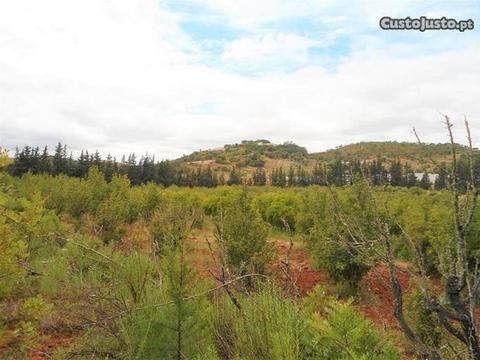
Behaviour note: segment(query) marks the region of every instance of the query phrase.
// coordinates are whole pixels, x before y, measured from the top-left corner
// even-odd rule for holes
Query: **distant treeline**
[[[282,187],[318,185],[331,185],[341,186],[351,184],[356,176],[365,176],[375,185],[389,185],[403,187],[418,186],[425,189],[431,188],[442,189],[447,187],[449,171],[444,163],[438,165],[434,177],[425,171],[421,177],[408,165],[395,161],[387,163],[380,158],[372,161],[347,161],[340,159],[326,163],[317,163],[311,170],[299,165],[285,169],[281,167],[268,170],[262,167],[257,167],[252,174],[242,174],[239,168],[234,167],[227,173],[215,170],[210,166],[190,168],[179,162],[166,160],[157,162],[153,156],[144,155],[139,158],[133,153],[119,161],[109,155],[103,160],[98,151],[91,153],[83,150],[78,158],[74,158],[72,154],[68,154],[66,145],[57,144],[53,156],[45,145],[43,151],[36,147],[25,146],[22,150],[16,150],[13,164],[8,169],[13,176],[21,176],[26,173],[58,175],[62,174],[81,178],[85,177],[91,167],[97,167],[104,175],[106,180],[110,181],[114,174],[126,175],[133,185],[137,185],[152,182],[166,186],[172,185],[193,187],[197,186],[210,187],[221,185],[233,185],[245,183],[249,185],[260,186],[269,185]],[[459,182],[466,187],[470,177],[467,158],[463,156],[458,160]],[[474,157],[475,178],[480,180],[480,157]]]

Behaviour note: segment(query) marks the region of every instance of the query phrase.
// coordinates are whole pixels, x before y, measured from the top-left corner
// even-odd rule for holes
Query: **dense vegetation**
[[[256,186],[271,185],[281,187],[287,187],[331,184],[340,186],[352,184],[355,177],[364,176],[371,180],[374,185],[388,185],[404,187],[418,186],[427,189],[433,186],[437,189],[445,189],[447,182],[447,163],[434,161],[440,157],[445,160],[446,145],[441,144],[435,145],[384,143],[376,143],[358,144],[352,148],[359,152],[352,152],[351,145],[334,151],[315,155],[318,159],[314,161],[308,160],[310,156],[305,149],[291,143],[280,145],[274,145],[265,140],[245,141],[240,145],[226,145],[224,150],[197,152],[178,160],[156,162],[154,158],[147,154],[138,159],[134,153],[118,162],[110,156],[103,160],[98,152],[91,154],[83,150],[77,159],[68,154],[67,147],[59,143],[51,156],[46,146],[43,151],[27,146],[16,152],[13,163],[9,168],[9,172],[16,177],[26,173],[55,175],[62,174],[84,178],[91,167],[96,167],[103,173],[106,180],[110,181],[115,174],[126,175],[132,184],[137,185],[152,182],[162,185],[216,187],[214,186],[246,184]],[[396,149],[396,145],[406,149],[424,149],[419,153],[425,164],[420,169],[413,167],[403,160],[409,157],[409,152],[405,151],[395,158],[386,155],[380,156],[375,149],[379,147],[382,151],[388,148]],[[459,162],[459,179],[464,189],[469,176],[468,158],[464,155]],[[290,159],[286,166],[265,167],[265,159]],[[474,168],[478,178],[480,175],[480,156],[475,156]],[[425,165],[430,159],[434,162],[435,167]],[[465,149],[458,146],[459,151]]]
[[[347,353],[374,359],[398,359],[398,352],[372,324],[355,310],[352,304],[327,295],[319,288],[303,301],[291,297],[268,278],[268,265],[273,249],[266,241],[271,224],[277,225],[288,207],[281,205],[275,215],[275,190],[250,195],[244,188],[197,189],[163,188],[151,184],[132,188],[126,176],[114,176],[109,184],[96,168],[91,168],[86,179],[63,176],[27,175],[17,179],[2,173],[1,223],[2,227],[0,267],[1,271],[2,341],[8,343],[7,357],[17,358],[42,341],[42,333],[53,330],[74,333],[77,339],[70,348],[59,350],[59,358],[135,358],[218,359],[225,358],[258,359],[342,359]],[[215,252],[222,262],[221,286],[215,286],[213,279],[199,277],[194,266],[188,236],[192,230],[211,222],[215,224]],[[286,194],[286,204],[301,208],[302,195],[292,192]],[[291,212],[294,219],[299,213]]]
[[[334,243],[335,234],[328,189],[317,187],[283,190],[272,188],[246,190],[238,187],[210,189],[163,188],[150,184],[133,188],[125,176],[114,176],[109,184],[96,168],[91,168],[85,180],[64,176],[27,175],[17,179],[2,174],[2,221],[1,284],[3,339],[10,342],[10,355],[25,353],[43,338],[39,335],[50,328],[75,333],[78,339],[71,349],[61,351],[64,357],[147,358],[342,359],[347,355],[371,359],[397,359],[399,353],[385,340],[390,336],[376,329],[347,300],[340,301],[318,289],[302,302],[282,291],[263,277],[235,282],[228,286],[233,301],[222,290],[208,291],[215,286],[214,280],[197,276],[187,238],[190,232],[211,222],[216,224],[216,252],[228,270],[228,277],[221,279],[225,283],[247,274],[269,274],[267,264],[273,250],[266,241],[268,230],[282,229],[286,220],[299,236],[303,236],[318,265],[328,271],[334,280],[350,289],[346,295],[355,295],[358,283],[369,267]],[[423,250],[433,276],[443,267],[441,253],[451,233],[448,193],[428,192],[417,188],[398,190],[392,188],[379,192],[391,205],[391,210]],[[406,261],[411,258],[400,234],[395,241],[396,252]],[[353,195],[353,190],[343,189],[341,195],[347,199]]]
[[[55,357],[61,359],[349,359],[452,358],[475,358],[476,335],[469,336],[476,327],[473,316],[478,282],[467,282],[477,277],[480,229],[480,210],[475,206],[478,160],[469,157],[455,159],[455,176],[444,174],[442,186],[410,180],[401,162],[393,162],[387,171],[376,162],[349,162],[350,172],[339,171],[346,164],[340,161],[313,169],[322,183],[304,182],[304,177],[274,168],[268,182],[261,167],[254,173],[256,185],[209,186],[190,188],[158,181],[158,168],[166,166],[151,159],[137,163],[132,155],[128,164],[84,154],[76,161],[67,157],[65,148],[59,145],[54,156],[29,149],[18,152],[14,160],[1,153],[0,163],[0,356],[13,359],[26,358],[50,336],[68,336],[68,343],[56,347]],[[361,310],[363,306],[375,307],[375,300],[366,288],[365,277],[386,267],[394,298],[394,316],[399,323],[378,328]],[[306,296],[301,295],[290,267],[292,247],[300,247],[310,254],[312,263],[330,277],[330,287],[317,286]],[[408,288],[398,280],[400,270],[410,275]],[[277,254],[277,241],[289,249],[286,254]],[[455,285],[462,271],[467,285]],[[245,143],[245,147],[267,145]],[[443,293],[442,284],[450,286]]]
[[[389,141],[385,142],[362,142],[338,147],[334,149],[319,153],[312,154],[312,157],[322,160],[334,160],[339,158],[351,160],[358,160],[382,158],[389,159],[400,159],[404,162],[409,162],[417,169],[432,166],[431,159],[438,163],[451,161],[451,145],[447,143],[439,144],[430,144]],[[458,152],[467,152],[467,147],[457,144],[456,147]]]
[[[289,142],[282,144],[273,144],[266,140],[249,141],[245,140],[240,143],[242,144],[225,145],[223,149],[219,150],[199,151],[183,157],[180,159],[186,162],[212,160],[218,164],[232,164],[236,166],[246,166],[259,167],[263,166],[265,162],[262,158],[277,159],[287,159],[294,160],[299,162],[308,160],[309,155],[306,149],[293,143]]]

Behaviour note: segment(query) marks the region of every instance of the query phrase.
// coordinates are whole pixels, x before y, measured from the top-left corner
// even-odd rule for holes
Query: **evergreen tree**
[[[273,186],[278,186],[279,183],[278,178],[278,170],[275,168],[274,168],[271,173],[270,180],[270,184]]]
[[[9,171],[14,176],[21,176],[26,173],[30,170],[31,162],[30,164],[31,156],[31,150],[29,146],[25,146],[21,151],[17,148],[16,148],[13,165],[11,165]]]
[[[296,179],[295,172],[293,166],[290,166],[287,180],[287,186],[291,187],[296,185]]]
[[[429,175],[427,171],[425,171],[419,183],[419,187],[423,188],[424,189],[430,189],[431,187],[431,183],[429,177]]]
[[[141,158],[139,166],[140,166],[140,182],[143,183],[153,182],[155,179],[155,170],[154,157],[151,157],[147,154]]]
[[[297,185],[302,186],[306,186],[310,184],[310,178],[307,174],[303,167],[299,166],[298,166],[297,170],[296,183]]]
[[[281,187],[285,187],[287,184],[286,174],[283,172],[283,168],[281,167],[280,167],[277,174],[278,178],[278,183],[277,185]]]
[[[100,169],[102,164],[102,160],[100,154],[98,150],[96,150],[92,158],[92,164]]]
[[[267,241],[268,229],[265,223],[258,212],[252,206],[247,193],[247,189],[244,188],[240,198],[230,206],[226,208],[216,220],[216,228],[215,237],[225,249],[228,263],[234,271],[241,275],[248,273],[266,273],[268,263],[272,255],[272,249],[270,245]]]
[[[390,167],[390,185],[395,186],[402,186],[403,180],[402,166],[400,162],[401,161],[394,161]]]
[[[65,174],[67,171],[67,155],[66,144],[64,147],[59,141],[56,148],[55,147],[55,152],[53,156],[52,166],[53,174],[56,175],[61,174]]]
[[[316,163],[318,164],[315,164],[312,176],[312,183],[318,185],[324,185],[326,184],[325,179],[325,173],[321,164],[320,163]]]
[[[39,172],[41,173],[50,174],[52,171],[52,164],[51,159],[48,152],[48,148],[49,147],[45,146],[41,156],[40,157]]]
[[[155,182],[161,184],[165,186],[169,186],[176,182],[181,186],[186,186],[186,173],[184,177],[182,168],[176,175],[172,162],[165,160],[160,162],[155,165],[156,169]]]
[[[115,161],[110,154],[108,154],[105,161],[102,164],[102,171],[104,175],[106,181],[110,182],[112,180],[114,173],[115,175],[115,170],[114,165]]]
[[[71,152],[70,155],[67,160],[66,163],[66,167],[63,173],[69,176],[75,176],[77,169],[78,162],[74,160],[73,155]]]
[[[351,175],[349,181],[350,186],[352,184],[354,179],[363,176],[364,171],[363,173],[362,163],[358,160],[354,160],[351,165],[351,172],[350,170]]]
[[[439,190],[447,188],[447,183],[448,175],[447,171],[445,167],[445,164],[441,164],[441,165],[438,170],[438,174],[435,180],[434,184],[434,188],[437,190]]]
[[[415,186],[417,182],[415,174],[411,167],[407,164],[404,168],[404,181],[403,179],[404,186],[408,187],[412,187]]]
[[[228,185],[237,185],[241,184],[242,181],[240,172],[238,171],[236,167],[232,167],[232,169],[230,173],[229,178],[227,182]]]
[[[141,171],[140,166],[137,165],[136,155],[133,153],[129,155],[127,162],[127,173],[128,177],[133,185],[137,185],[141,184]]]
[[[253,185],[258,186],[262,186],[266,185],[266,177],[265,170],[262,168],[256,168],[256,169],[253,175]]]
[[[329,183],[338,186],[342,186],[346,184],[345,168],[342,160],[336,160],[334,163],[330,164],[329,175]]]

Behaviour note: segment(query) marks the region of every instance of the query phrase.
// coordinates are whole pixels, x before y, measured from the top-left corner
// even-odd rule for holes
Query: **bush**
[[[228,263],[241,274],[250,272],[255,273],[264,273],[273,254],[273,249],[267,242],[268,228],[257,211],[253,209],[247,197],[246,189],[244,191],[238,202],[226,208],[216,219],[216,228],[215,235],[217,239],[225,249]]]
[[[168,202],[153,212],[149,227],[153,237],[156,253],[161,254],[165,246],[176,246],[182,242],[188,235],[194,226],[197,220],[200,216],[195,208],[183,202]]]
[[[216,309],[222,313],[215,315],[224,321],[217,321],[217,342],[224,345],[217,351],[222,354],[233,354],[233,359],[263,359],[267,360],[288,359],[301,359],[301,341],[305,327],[305,320],[300,310],[293,301],[286,297],[273,284],[265,284],[261,289],[250,297],[242,299],[242,312],[240,313],[232,308],[223,306]]]
[[[306,309],[310,314],[305,341],[305,348],[306,358],[322,360],[350,359],[391,360],[400,359],[399,353],[386,339],[386,334],[379,334],[374,328],[372,323],[366,319],[348,302],[339,302],[327,296],[322,288],[316,288],[306,301]]]

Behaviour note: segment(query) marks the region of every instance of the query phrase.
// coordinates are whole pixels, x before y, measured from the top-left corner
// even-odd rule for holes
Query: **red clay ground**
[[[326,273],[313,269],[307,256],[306,252],[298,248],[298,245],[294,244],[291,250],[290,259],[290,275],[296,286],[301,296],[307,295],[317,284],[326,285],[330,282]],[[285,279],[284,273],[280,268],[285,268],[285,264],[287,260],[289,248],[289,243],[279,240],[275,240],[275,246],[277,253],[277,257],[272,266],[271,270],[279,275],[279,280]]]
[[[359,310],[376,325],[383,328],[397,328],[397,322],[394,316],[394,309],[392,289],[389,279],[389,275],[388,270],[385,264],[380,264],[366,275],[362,281],[362,287],[366,288],[369,295],[368,303],[362,303],[357,305]],[[294,243],[291,256],[291,267],[294,279],[296,279],[298,289],[301,295],[305,296],[318,284],[328,287],[333,285],[329,280],[328,275],[324,272],[319,270],[315,270],[311,265],[306,252],[302,249],[296,248]],[[409,289],[410,276],[401,264],[398,268],[398,274],[399,280],[404,291],[408,293]],[[281,241],[277,241],[276,246],[278,256],[278,260],[285,259],[288,251],[288,243]]]
[[[28,356],[28,359],[33,360],[44,360],[51,359],[56,350],[60,348],[67,347],[73,343],[74,339],[71,335],[56,334],[45,335],[47,338],[37,347],[31,351]]]
[[[368,304],[359,304],[358,309],[378,326],[383,328],[387,327],[392,328],[398,327],[393,314],[393,298],[389,282],[388,271],[385,265],[380,265],[368,273],[362,281],[371,296]],[[313,268],[306,252],[294,244],[290,257],[290,269],[291,277],[295,282],[300,296],[305,296],[318,284],[328,287],[331,283],[326,273]],[[200,276],[205,277],[211,277],[210,271],[214,272],[217,267],[206,240],[207,233],[190,237],[194,253],[193,260],[194,267],[198,269]],[[48,334],[46,340],[28,355],[30,360],[49,360],[56,349],[70,345],[74,339],[70,336],[59,334]],[[289,243],[282,240],[273,240],[277,255],[271,266],[271,270],[278,274],[277,279],[282,282],[284,278],[281,269],[287,257]],[[409,273],[400,269],[398,274],[402,287],[408,291],[409,281]],[[0,355],[2,349],[0,345]]]
[[[368,303],[364,303],[358,304],[359,310],[367,317],[373,321],[375,325],[382,327],[397,327],[397,323],[393,314],[394,308],[392,291],[387,267],[383,264],[381,264],[367,274],[362,281],[362,287],[366,289],[369,296]],[[333,285],[330,281],[328,275],[323,271],[317,270],[312,267],[311,262],[306,251],[298,246],[298,243],[294,243],[290,257],[290,266],[291,278],[295,281],[298,291],[301,296],[305,296],[318,284],[328,287]],[[210,277],[210,270],[215,272],[216,266],[211,253],[204,238],[209,235],[205,234],[201,236],[192,236],[191,239],[195,247],[194,265],[198,270],[202,277]],[[285,278],[282,269],[287,258],[289,243],[283,240],[272,240],[276,250],[277,256],[271,265],[270,270],[277,275],[278,282],[283,282]],[[398,270],[398,277],[403,289],[407,292],[409,291],[410,276],[403,265],[399,265]]]
[[[394,316],[394,299],[391,284],[389,280],[389,273],[386,264],[380,264],[366,275],[362,281],[362,285],[366,286],[368,293],[372,295],[371,303],[358,305],[359,309],[364,315],[372,320],[376,325],[384,327],[398,327],[397,322]],[[410,276],[406,270],[399,266],[397,269],[397,274],[401,285],[404,292],[409,293]]]
[[[362,287],[367,290],[368,298],[368,303],[362,303],[357,305],[360,311],[367,317],[373,321],[375,325],[382,327],[397,328],[397,322],[393,314],[394,308],[392,291],[387,267],[383,264],[381,264],[367,274],[362,281]],[[298,243],[294,243],[290,257],[290,265],[291,277],[295,282],[301,296],[305,296],[318,284],[328,287],[333,285],[330,281],[328,275],[324,272],[313,268],[305,250],[299,247]],[[209,271],[215,271],[216,267],[211,253],[207,245],[205,238],[207,234],[200,236],[192,236],[191,239],[195,246],[195,251],[194,264],[202,276],[206,277],[211,276]],[[289,242],[282,240],[272,240],[276,250],[277,256],[271,265],[270,270],[277,275],[278,282],[282,283],[285,278],[282,269],[286,260],[289,247]],[[409,287],[410,277],[404,266],[400,264],[398,268],[398,277],[403,289],[408,293]]]

